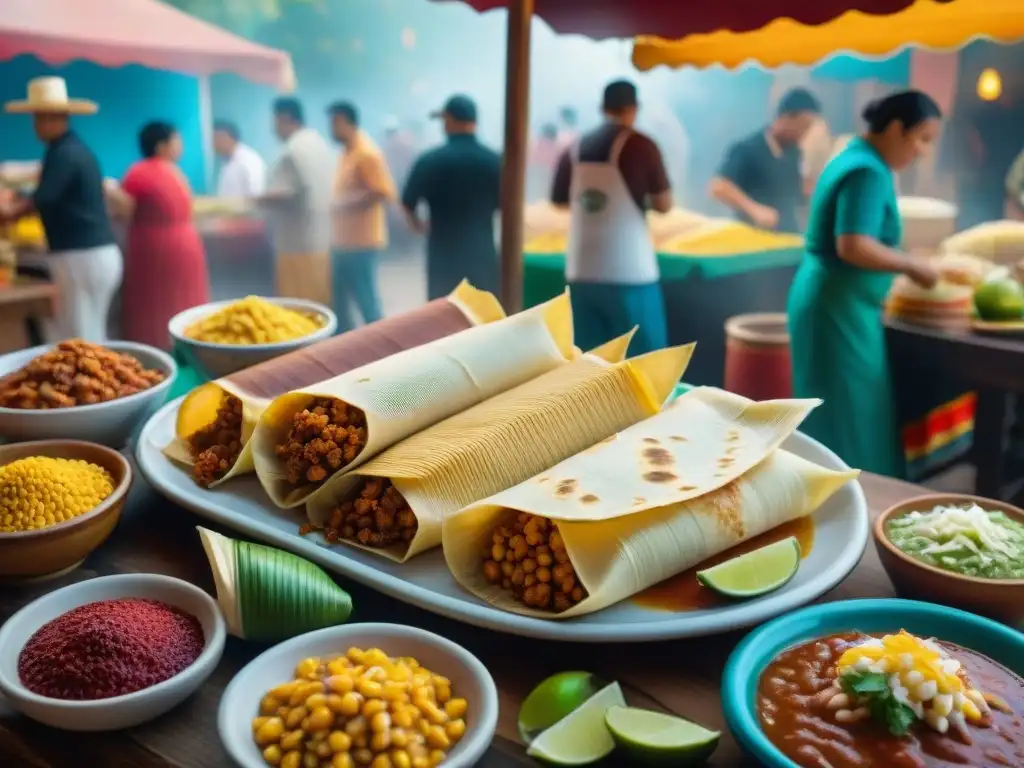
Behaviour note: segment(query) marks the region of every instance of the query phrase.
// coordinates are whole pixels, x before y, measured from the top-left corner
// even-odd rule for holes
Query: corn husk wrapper
[[[352,610],[351,597],[318,566],[293,554],[267,546],[231,539],[199,526],[201,541],[213,572],[218,601],[231,634],[244,639],[260,642],[275,643],[311,631],[347,622]]]
[[[1003,266],[1011,266],[1024,257],[1024,222],[1009,220],[1003,220],[982,223],[951,236],[941,243],[941,252],[946,253],[965,254],[978,257]]]
[[[758,403],[718,390],[702,388],[685,394],[663,412],[514,487],[465,508],[445,521],[441,532],[445,556],[453,575],[466,589],[495,606],[513,613],[547,619],[565,619],[598,611],[785,522],[810,514],[858,472],[828,470],[777,448],[819,401],[785,400]],[[480,553],[496,526],[520,511],[556,520],[579,581],[589,593],[580,603],[559,614],[529,608],[484,578]]]
[[[211,485],[215,486],[239,475],[255,471],[250,439],[260,416],[274,398],[292,391],[338,375],[405,350],[414,348],[476,326],[504,319],[504,312],[494,296],[463,281],[449,297],[436,300],[414,310],[367,325],[197,387],[182,402],[177,415],[175,439],[163,449],[166,456],[189,467],[194,463],[187,441],[188,437],[213,422],[220,406],[229,395],[239,398],[243,405],[242,451],[230,471]]]
[[[567,291],[562,296],[503,320],[470,329],[426,345],[397,354],[276,399],[263,413],[251,439],[256,473],[272,501],[280,507],[293,507],[305,503],[313,494],[326,493],[349,472],[401,440],[456,413],[547,372],[578,356],[573,343],[571,307]],[[356,458],[318,485],[308,484],[297,487],[287,482],[283,462],[276,456],[275,447],[285,436],[294,416],[317,397],[333,397],[361,410],[366,416],[367,443]]]
[[[366,547],[347,540],[338,540],[397,561],[406,560],[440,544],[443,519],[472,502],[509,487],[659,411],[685,370],[695,345],[665,349],[622,362],[631,333],[550,372],[477,405],[404,440],[351,473],[327,495],[318,496],[307,505],[313,525],[324,526],[337,504],[350,496],[362,475],[389,478],[417,516],[417,534],[411,542],[386,549]]]

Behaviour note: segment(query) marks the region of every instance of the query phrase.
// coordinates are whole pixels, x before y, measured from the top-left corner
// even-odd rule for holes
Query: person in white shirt
[[[236,125],[227,121],[217,121],[214,126],[213,142],[215,150],[222,162],[218,183],[217,192],[218,197],[235,198],[253,198],[262,195],[265,189],[266,166],[263,160],[257,152],[240,141],[240,133]]]

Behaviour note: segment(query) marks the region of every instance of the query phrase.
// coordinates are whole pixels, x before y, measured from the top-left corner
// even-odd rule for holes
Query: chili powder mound
[[[205,648],[204,633],[198,620],[188,613],[159,601],[131,598],[92,602],[76,608],[47,623],[30,638],[19,655],[18,670],[22,684],[37,695],[66,700],[94,700],[115,697],[148,688],[172,677],[191,665]]]

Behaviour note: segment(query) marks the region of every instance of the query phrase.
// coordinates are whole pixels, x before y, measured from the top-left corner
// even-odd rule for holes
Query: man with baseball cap
[[[797,211],[804,198],[800,143],[821,112],[819,101],[807,89],[799,88],[788,92],[780,99],[776,117],[771,124],[730,147],[719,171],[710,186],[710,196],[732,209],[738,218],[760,228],[788,232],[799,232]]]
[[[462,94],[450,97],[442,109],[431,116],[443,120],[447,143],[422,154],[414,164],[402,194],[402,204],[412,229],[427,236],[427,261],[428,295],[430,299],[447,296],[464,278],[483,290],[496,290],[498,282],[498,259],[495,241],[494,218],[500,204],[501,156],[479,142],[476,136],[477,108],[472,99]],[[425,202],[429,210],[429,223],[420,218],[416,208]]]
[[[660,150],[650,138],[634,130],[638,109],[637,88],[630,81],[615,81],[605,88],[602,106],[605,121],[600,127],[584,135],[562,155],[552,184],[551,203],[570,208],[571,218],[565,278],[571,288],[577,344],[588,350],[639,325],[630,352],[641,353],[664,347],[668,339],[657,257],[646,221],[647,208],[666,213],[672,206],[671,189]]]

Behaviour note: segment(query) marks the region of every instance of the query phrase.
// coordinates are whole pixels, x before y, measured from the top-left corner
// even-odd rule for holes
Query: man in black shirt
[[[800,229],[796,211],[803,200],[800,143],[820,112],[820,103],[810,92],[804,89],[794,89],[785,94],[779,102],[777,117],[770,125],[731,146],[709,190],[712,197],[730,207],[738,218],[763,229],[796,232]]]
[[[20,198],[14,205],[0,213],[0,220],[15,220],[34,211],[40,215],[51,257],[49,261],[50,273],[59,292],[58,309],[49,332],[52,342],[74,337],[101,344],[106,338],[107,315],[111,301],[121,281],[123,266],[121,253],[116,243],[106,206],[102,174],[95,156],[70,128],[69,119],[72,114],[94,114],[98,108],[92,102],[68,99],[65,81],[55,76],[30,80],[27,100],[8,103],[5,108],[10,113],[32,114],[36,135],[46,146],[38,185],[33,195]]]

